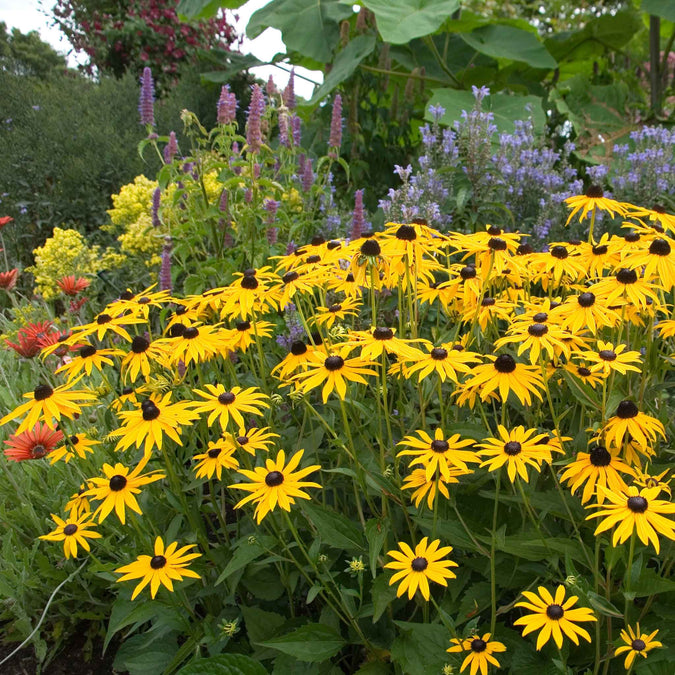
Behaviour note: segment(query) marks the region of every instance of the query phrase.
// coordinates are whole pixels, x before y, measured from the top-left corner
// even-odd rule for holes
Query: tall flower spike
[[[178,148],[176,136],[175,132],[171,131],[169,135],[169,139],[163,151],[163,156],[165,163],[169,164],[172,163],[174,158],[178,152]]]
[[[353,241],[361,237],[365,224],[365,217],[363,199],[364,189],[355,191],[355,203],[352,220],[351,240]]]
[[[170,293],[172,289],[171,262],[172,242],[171,236],[166,236],[165,238],[161,256],[161,265],[159,278],[160,284],[160,290],[168,290]]]
[[[248,112],[247,129],[247,143],[249,152],[259,152],[262,145],[262,134],[261,119],[265,108],[265,104],[262,90],[257,84],[252,87],[252,94]]]
[[[152,216],[152,226],[156,228],[161,227],[161,222],[159,216],[159,210],[161,202],[161,188],[157,187],[153,192],[152,199],[152,208],[151,212]]]
[[[291,121],[292,133],[292,137],[294,146],[299,147],[301,143],[301,120],[298,116],[294,115]]]
[[[329,148],[339,151],[342,140],[342,100],[340,94],[336,94],[333,106],[330,130],[329,143],[328,141]]]
[[[289,110],[293,110],[296,106],[296,102],[294,88],[294,69],[291,69],[289,79],[286,87],[283,92],[282,97],[284,104]]]
[[[230,92],[229,85],[222,86],[220,97],[217,106],[217,120],[218,124],[223,125],[229,124],[236,121],[236,114],[237,104],[236,95],[232,92]]]
[[[314,176],[312,168],[312,160],[308,158],[305,160],[303,169],[302,174],[302,188],[304,192],[308,192],[311,188],[314,181]]]
[[[141,86],[138,110],[140,117],[140,123],[144,125],[153,127],[155,126],[154,109],[154,84],[150,67],[144,67],[141,79]]]

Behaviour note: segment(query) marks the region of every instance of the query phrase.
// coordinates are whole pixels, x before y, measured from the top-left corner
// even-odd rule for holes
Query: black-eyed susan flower
[[[152,364],[160,364],[167,358],[167,346],[159,341],[151,341],[147,338],[143,336],[135,336],[131,343],[131,350],[122,358],[121,369],[124,382],[135,382],[140,373],[146,380],[149,378]]]
[[[277,306],[277,294],[273,289],[278,277],[266,267],[258,270],[251,269],[235,274],[236,278],[230,285],[224,295],[224,300],[221,310],[221,316],[233,319],[238,318],[245,320],[266,313]]]
[[[391,550],[386,554],[395,560],[386,564],[384,568],[397,570],[390,580],[389,585],[400,582],[397,591],[397,598],[407,591],[409,600],[413,598],[418,588],[426,601],[430,599],[429,580],[447,587],[447,579],[457,578],[455,574],[448,568],[459,566],[454,561],[442,559],[454,550],[449,546],[439,548],[440,540],[435,540],[428,544],[428,537],[424,537],[417,545],[414,550],[405,542],[398,542],[400,550]]]
[[[595,335],[603,327],[614,327],[620,320],[620,315],[609,308],[603,300],[590,291],[584,291],[568,298],[552,312],[561,319],[561,327],[575,334],[589,328]]]
[[[281,380],[285,380],[289,378],[299,370],[305,370],[311,361],[312,354],[318,348],[301,340],[296,340],[292,342],[289,352],[280,363],[273,367],[271,373]],[[325,347],[318,347],[324,353],[324,357],[326,356]]]
[[[577,378],[583,383],[593,388],[602,383],[604,378],[596,372],[591,371],[587,364],[583,363],[579,364],[575,363],[567,363],[563,368],[575,378]]]
[[[345,399],[347,388],[347,382],[367,383],[364,375],[377,375],[376,371],[367,367],[374,364],[359,357],[346,358],[349,353],[350,347],[343,347],[327,355],[314,351],[309,362],[307,371],[295,374],[292,378],[296,385],[297,391],[307,392],[323,384],[322,393],[323,402],[326,403],[331,392],[335,390],[341,399]]]
[[[485,331],[488,325],[496,323],[498,320],[509,321],[511,315],[514,307],[513,303],[504,297],[496,297],[484,296],[477,307],[465,304],[462,319],[464,322],[469,323],[476,321],[482,330]]]
[[[36,387],[33,392],[25,393],[23,397],[30,400],[16,407],[12,412],[0,419],[0,426],[27,413],[17,429],[16,434],[29,429],[33,429],[38,422],[43,422],[51,429],[55,429],[55,422],[60,421],[62,417],[73,419],[82,412],[82,408],[98,397],[93,392],[82,390],[73,390],[72,387],[79,381],[79,377],[55,388],[48,384],[41,384]]]
[[[635,471],[618,457],[618,451],[611,453],[603,445],[593,444],[588,453],[582,452],[578,453],[575,460],[566,465],[560,481],[566,482],[573,493],[584,484],[584,488],[581,498],[582,504],[587,503],[596,492],[596,486],[608,487],[617,493],[627,489],[627,485],[619,472],[632,476],[636,475]],[[604,503],[604,492],[597,490],[598,503]]]
[[[76,558],[78,551],[78,544],[87,551],[91,550],[87,539],[101,538],[101,534],[89,528],[94,527],[94,523],[90,520],[91,516],[87,512],[79,515],[72,514],[64,520],[56,515],[50,514],[57,527],[51,532],[45,535],[40,535],[40,539],[51,541],[63,541],[64,554],[67,559],[71,557]]]
[[[235,508],[239,508],[250,502],[256,503],[255,515],[258,525],[266,515],[278,506],[283,509],[290,512],[291,505],[295,503],[295,498],[310,499],[310,495],[304,492],[302,488],[322,488],[318,483],[303,481],[306,476],[320,469],[320,465],[313,465],[296,471],[305,450],[300,450],[293,455],[286,464],[285,452],[280,450],[275,460],[268,458],[265,463],[265,467],[256,467],[253,471],[240,469],[239,473],[249,479],[252,483],[238,483],[227,487],[244,490],[251,493],[237,503]]]
[[[78,491],[72,495],[66,504],[64,510],[69,513],[71,518],[77,518],[83,514],[91,512],[91,506],[88,498],[85,496],[86,488],[85,484],[80,484]]]
[[[529,358],[532,365],[539,364],[540,355],[545,354],[549,360],[556,360],[563,356],[569,358],[571,350],[569,346],[564,340],[567,332],[552,323],[535,322],[531,323],[518,322],[508,329],[507,335],[495,341],[495,347],[500,349],[503,345],[514,343],[519,344],[517,355],[519,356],[524,352],[529,350]]]
[[[529,479],[526,466],[530,466],[541,472],[542,462],[552,462],[551,447],[547,444],[548,436],[533,429],[526,430],[522,425],[509,430],[499,424],[498,429],[499,438],[490,437],[477,446],[482,449],[477,453],[482,457],[488,457],[479,465],[491,471],[497,470],[506,465],[509,479],[513,484],[517,474],[527,483]]]
[[[117,462],[114,466],[107,463],[103,464],[102,469],[105,477],[95,477],[88,480],[88,490],[83,495],[97,501],[102,500],[95,513],[100,524],[114,509],[121,523],[125,525],[126,517],[126,506],[138,514],[143,514],[134,495],[141,493],[141,487],[166,477],[162,471],[152,471],[145,474],[141,474],[147,463],[149,457],[145,456],[133,470]]]
[[[38,423],[31,429],[12,435],[9,439],[4,441],[5,446],[4,451],[5,456],[8,460],[16,462],[29,460],[40,459],[51,453],[64,438],[63,433],[59,430],[52,429],[41,423]]]
[[[511,355],[503,354],[499,356],[486,356],[490,363],[476,366],[471,370],[471,375],[464,384],[468,388],[479,387],[481,400],[486,401],[492,392],[498,392],[501,402],[506,402],[509,392],[513,392],[523,405],[531,405],[532,399],[532,394],[541,400],[541,391],[544,387],[541,373],[538,368],[517,363]]]
[[[562,648],[564,634],[568,637],[578,646],[580,636],[590,642],[591,638],[587,631],[576,624],[582,622],[597,621],[591,609],[582,607],[573,608],[578,600],[578,596],[572,596],[565,600],[565,588],[562,584],[556,588],[555,597],[543,586],[538,586],[538,594],[524,590],[522,594],[528,602],[519,602],[514,605],[534,612],[518,619],[514,622],[514,626],[524,626],[523,636],[540,629],[536,646],[537,652],[553,637],[557,648]]]
[[[270,427],[264,427],[260,428],[252,428],[247,431],[243,428],[239,429],[238,434],[228,434],[228,437],[235,446],[244,450],[250,454],[255,456],[258,451],[262,451],[267,452],[274,443],[272,439],[279,438],[279,434],[274,433],[270,431]]]
[[[662,287],[669,291],[675,284],[675,252],[671,244],[668,239],[661,237],[656,237],[651,242],[648,249],[640,253],[636,253],[627,260],[628,265],[633,269],[644,267],[644,279],[649,280],[656,279]]]
[[[141,403],[140,408],[130,411],[122,411],[117,414],[123,421],[123,425],[109,434],[114,437],[121,437],[116,446],[116,450],[125,450],[134,445],[139,449],[143,443],[145,454],[148,457],[153,447],[162,448],[163,438],[164,433],[178,444],[182,445],[180,434],[182,430],[182,425],[189,425],[200,416],[192,409],[193,402],[181,402],[171,403],[172,392],[168,392],[162,396],[156,393]]]
[[[590,291],[595,295],[602,298],[603,303],[611,307],[615,304],[626,300],[639,308],[645,308],[650,303],[659,303],[657,292],[661,286],[645,279],[643,274],[638,274],[639,270],[624,267],[619,269],[613,276],[604,278],[591,286]]]
[[[623,400],[618,404],[615,415],[608,420],[602,432],[607,444],[622,447],[625,440],[629,437],[635,441],[641,446],[649,446],[654,444],[659,436],[665,439],[665,430],[662,423],[657,419],[641,412],[632,400]]]
[[[495,653],[501,653],[506,651],[506,646],[502,643],[491,639],[492,633],[486,633],[482,635],[476,633],[465,639],[453,638],[450,641],[453,646],[445,650],[450,653],[461,653],[466,655],[460,669],[460,673],[464,671],[467,667],[470,667],[470,675],[476,675],[480,669],[481,675],[487,675],[489,666],[492,665],[499,669],[501,663],[492,655]]]
[[[197,478],[211,478],[215,472],[217,477],[220,481],[223,469],[237,469],[239,466],[239,462],[233,455],[236,449],[232,443],[225,439],[220,439],[214,442],[209,442],[207,452],[195,455],[193,459],[198,461],[194,468]]]
[[[230,343],[227,348],[232,351],[238,350],[245,351],[256,339],[267,338],[272,335],[273,324],[266,321],[253,321],[248,320],[235,322],[234,328],[229,332]]]
[[[660,550],[658,534],[675,541],[675,522],[661,515],[675,513],[675,504],[657,498],[661,491],[660,487],[639,489],[635,486],[631,486],[625,491],[615,492],[607,488],[598,487],[598,491],[602,491],[609,503],[592,505],[586,508],[599,507],[599,510],[587,517],[587,520],[596,517],[603,519],[597,527],[594,534],[597,535],[617,526],[612,539],[612,546],[625,542],[635,531],[645,545],[652,543],[657,554]]]
[[[80,326],[73,329],[73,333],[72,340],[79,340],[90,335],[95,335],[97,340],[100,342],[108,332],[114,333],[130,343],[132,339],[125,326],[143,324],[147,321],[143,318],[129,314],[120,316],[112,315],[106,312],[103,312],[96,316],[91,323]]]
[[[629,626],[621,631],[621,638],[625,644],[618,647],[615,651],[615,655],[618,656],[625,653],[624,668],[629,671],[632,668],[634,660],[639,655],[646,659],[649,653],[652,649],[663,647],[662,643],[654,639],[659,631],[658,629],[650,633],[643,633],[638,622],[635,627]]]
[[[351,264],[349,270],[354,279],[354,283],[359,287],[365,287],[379,289],[382,284],[381,277],[388,273],[390,261],[390,256],[383,255],[382,249],[376,236],[359,238],[350,244],[350,248],[353,252]]]
[[[447,379],[458,384],[460,374],[466,374],[470,372],[473,365],[480,363],[481,358],[479,354],[464,349],[463,344],[443,343],[439,346],[427,345],[427,353],[419,351],[413,360],[405,360],[401,370],[406,380],[417,374],[419,382],[435,372],[443,383]]]
[[[231,418],[238,429],[246,425],[242,414],[258,415],[263,415],[263,408],[270,408],[267,402],[268,396],[260,391],[254,386],[246,389],[236,386],[228,391],[222,383],[217,385],[205,384],[207,391],[196,389],[192,390],[206,400],[194,402],[192,409],[198,413],[209,413],[207,423],[211,427],[217,419],[222,430],[225,431]]]
[[[50,455],[50,463],[53,464],[61,459],[67,463],[77,455],[79,458],[83,459],[87,453],[93,453],[94,446],[99,445],[100,441],[94,440],[84,433],[80,433],[70,436],[66,442],[55,450]]]
[[[412,489],[411,499],[418,508],[422,500],[426,497],[428,509],[432,509],[434,501],[439,494],[443,495],[446,499],[450,499],[450,495],[446,484],[459,483],[458,476],[465,475],[469,472],[464,471],[453,466],[447,466],[446,479],[440,475],[435,475],[428,481],[426,477],[426,470],[423,468],[415,469],[405,478],[401,488],[403,490]]]
[[[278,302],[280,309],[284,309],[292,300],[296,293],[301,295],[311,293],[323,280],[323,274],[316,270],[303,273],[296,270],[290,270],[281,277],[282,284]]]
[[[613,217],[616,215],[625,216],[627,212],[627,204],[605,197],[602,188],[596,185],[591,185],[584,195],[577,195],[565,199],[565,203],[571,210],[566,223],[567,225],[576,214],[580,213],[579,220],[582,221],[591,213],[598,210],[607,212]]]
[[[598,278],[604,275],[605,270],[612,269],[620,262],[620,254],[616,247],[612,245],[612,237],[608,233],[604,233],[598,242],[593,244],[586,243],[582,243],[580,247],[580,254],[589,278]]]
[[[626,345],[622,344],[617,345],[599,340],[597,343],[595,351],[591,351],[580,354],[586,361],[590,363],[589,367],[591,371],[607,377],[614,371],[625,375],[628,371],[641,372],[641,368],[633,364],[642,364],[639,352],[635,351],[626,351]]]
[[[657,487],[670,498],[672,497],[672,493],[670,485],[672,478],[673,477],[665,478],[670,471],[667,469],[657,474],[652,475],[646,470],[637,470],[633,480],[633,484],[641,488],[653,488]]]
[[[466,473],[470,473],[467,463],[476,463],[480,461],[475,452],[463,449],[473,445],[475,441],[468,439],[460,440],[460,434],[454,434],[446,439],[443,430],[439,427],[435,430],[433,439],[425,430],[414,431],[417,436],[408,435],[398,444],[406,448],[398,452],[397,456],[410,456],[414,458],[410,466],[421,464],[424,468],[427,482],[438,471],[441,477],[448,481],[451,476],[451,467],[455,467]]]
[[[95,368],[99,372],[103,370],[104,365],[113,366],[112,357],[120,356],[124,354],[121,350],[115,349],[105,349],[97,348],[90,344],[86,344],[80,347],[76,355],[68,362],[59,368],[54,372],[59,373],[64,372],[70,380],[82,373],[90,375]]]
[[[317,313],[313,315],[312,320],[314,324],[330,328],[335,324],[336,320],[343,321],[348,317],[357,315],[362,303],[354,298],[345,298],[344,300],[332,304],[328,306],[319,306],[315,309]]]
[[[177,331],[178,323],[172,327],[172,337],[160,339],[160,346],[167,349],[169,363],[174,365],[182,361],[186,367],[192,362],[201,363],[209,360],[217,354],[226,357],[231,350],[229,333],[216,326],[204,325],[192,325]]]
[[[147,320],[149,313],[150,307],[162,308],[165,303],[171,300],[169,291],[165,290],[153,291],[157,284],[153,284],[147,288],[137,293],[135,293],[128,288],[121,294],[119,299],[111,303],[106,307],[105,311],[113,316],[117,316],[127,312]]]
[[[576,282],[585,275],[585,268],[581,257],[573,251],[569,245],[557,244],[551,246],[547,252],[533,254],[533,280],[540,282],[544,290],[548,292],[549,286],[556,288],[562,285]]]
[[[139,579],[141,580],[132,593],[131,600],[135,599],[145,586],[150,585],[151,596],[154,600],[160,585],[164,585],[169,591],[173,592],[173,581],[182,581],[184,577],[201,578],[197,573],[187,567],[194,560],[202,555],[198,553],[188,553],[197,545],[193,544],[177,549],[178,543],[174,542],[165,547],[161,537],[157,537],[154,546],[154,555],[140,555],[135,562],[119,568],[114,572],[124,574],[117,582],[121,582]]]
[[[360,348],[360,358],[367,360],[375,360],[381,357],[383,353],[393,354],[402,359],[413,359],[419,352],[416,346],[422,340],[406,340],[395,337],[395,329],[386,327],[376,327],[366,331],[349,331],[348,336],[348,341],[342,344]]]

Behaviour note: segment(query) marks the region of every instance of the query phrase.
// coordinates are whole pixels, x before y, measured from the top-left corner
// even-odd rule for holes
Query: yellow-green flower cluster
[[[126,229],[138,220],[142,215],[151,216],[153,191],[158,187],[158,182],[150,180],[143,175],[138,175],[133,182],[122,187],[119,193],[112,196],[114,208],[107,211],[114,226]]]
[[[37,290],[46,300],[56,298],[60,292],[56,282],[64,276],[76,274],[80,276],[87,274],[95,274],[103,268],[99,247],[87,245],[82,234],[73,229],[64,229],[56,227],[53,232],[53,236],[45,241],[44,245],[34,250],[35,265],[26,269],[34,274]]]
[[[138,256],[143,258],[147,265],[151,266],[162,261],[160,256],[164,237],[156,228],[153,228],[151,216],[147,214],[141,214],[136,221],[127,225],[125,233],[119,236],[118,239],[122,253],[132,256]]]

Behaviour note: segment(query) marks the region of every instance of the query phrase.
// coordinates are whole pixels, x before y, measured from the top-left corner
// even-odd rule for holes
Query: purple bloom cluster
[[[154,127],[155,123],[154,112],[154,84],[150,67],[144,67],[141,79],[141,85],[138,108],[140,117],[140,123],[144,125]]]
[[[166,145],[163,150],[163,157],[166,164],[171,164],[178,151],[178,147],[175,131],[171,131],[169,135],[169,139]]]
[[[284,319],[288,331],[288,335],[278,335],[276,338],[276,343],[288,350],[290,350],[292,343],[303,339],[305,332],[299,317],[296,307],[293,303],[288,303],[284,309]]]
[[[223,125],[229,124],[236,121],[236,112],[238,104],[235,94],[230,91],[229,85],[222,86],[220,97],[217,106],[217,120],[218,124]]]
[[[342,99],[340,94],[336,94],[334,101],[332,112],[330,131],[328,146],[332,149],[339,150],[342,142]]]
[[[263,207],[267,213],[266,224],[273,224],[276,218],[276,214],[281,202],[272,199],[266,198],[263,203]]]
[[[249,152],[255,153],[259,152],[262,146],[262,119],[265,109],[265,103],[263,91],[256,83],[252,88],[252,95],[248,111],[248,115],[246,129],[246,137]]]
[[[159,277],[160,285],[160,290],[165,290],[172,291],[171,261],[171,254],[173,245],[171,237],[167,235],[165,238],[161,256],[161,265]]]
[[[352,241],[359,238],[369,224],[366,221],[363,200],[364,189],[355,191],[355,204],[352,219],[352,228],[350,238]]]
[[[294,78],[295,76],[294,69],[291,70],[288,82],[282,94],[282,99],[285,106],[290,110],[294,110],[296,107],[296,101],[294,89]]]
[[[156,228],[161,227],[161,222],[159,216],[159,211],[161,200],[161,190],[158,186],[153,192],[152,199],[152,207],[151,211],[152,219],[152,226]]]

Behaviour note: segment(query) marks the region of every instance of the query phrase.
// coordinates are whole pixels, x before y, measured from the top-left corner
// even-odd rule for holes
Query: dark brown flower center
[[[637,274],[634,270],[627,268],[622,268],[616,275],[616,280],[620,283],[626,285],[636,283],[638,278]]]
[[[582,377],[587,377],[591,375],[591,371],[587,368],[582,366],[577,368],[577,373]]]
[[[591,292],[585,292],[580,294],[577,298],[577,302],[581,307],[586,308],[591,307],[595,302],[595,295]]]
[[[217,447],[216,447],[209,449],[207,453],[210,458],[213,459],[217,458],[218,456],[221,452],[221,448]]]
[[[469,280],[475,278],[477,273],[475,267],[471,265],[467,265],[460,270],[460,275],[463,280]]]
[[[110,315],[103,313],[105,314],[100,314],[96,319],[97,324],[100,325],[106,324],[112,320],[112,318]]]
[[[192,326],[184,329],[182,333],[182,338],[190,340],[195,338],[199,335],[199,331],[197,327]]]
[[[427,569],[428,565],[428,560],[423,557],[417,557],[412,560],[411,565],[411,569],[416,572],[422,572]]]
[[[617,356],[616,352],[612,350],[601,350],[597,353],[601,359],[605,361],[612,361],[616,360]]]
[[[79,349],[79,356],[82,358],[88,358],[96,354],[97,349],[91,345],[86,345]]]
[[[504,452],[509,456],[514,456],[519,454],[522,450],[522,446],[520,442],[514,441],[508,441],[504,446]]]
[[[251,325],[250,321],[244,321],[242,322],[237,322],[235,325],[236,330],[240,332],[244,332],[250,329]]]
[[[52,396],[54,391],[50,385],[46,384],[42,384],[37,386],[34,390],[34,400],[39,401],[44,400]]]
[[[606,245],[600,245],[596,246],[593,246],[592,251],[594,255],[605,255],[608,251],[608,246]]]
[[[590,449],[589,458],[592,465],[598,467],[604,467],[610,465],[612,457],[605,447],[599,445],[595,445]]]
[[[246,436],[237,436],[236,439],[237,443],[242,446],[248,444],[249,440],[250,439]]]
[[[512,356],[506,354],[498,356],[494,363],[494,367],[497,371],[501,373],[506,374],[513,372],[516,368],[516,363]]]
[[[311,245],[315,246],[319,246],[325,243],[325,238],[321,235],[315,235],[312,239],[310,243]]]
[[[150,421],[154,420],[158,418],[160,414],[160,410],[153,401],[146,401],[142,406],[142,416],[145,421]]]
[[[132,341],[132,351],[137,354],[145,353],[149,347],[150,343],[145,337],[141,336],[135,336]]]
[[[109,483],[109,487],[111,491],[117,492],[122,490],[126,487],[127,483],[127,479],[124,475],[116,474],[110,478]]]
[[[444,360],[447,358],[448,354],[447,350],[443,348],[436,347],[431,351],[430,355],[433,360]]]
[[[336,240],[333,240],[328,242],[326,246],[327,250],[333,250],[341,247],[341,242]]]
[[[236,397],[232,392],[222,392],[218,397],[218,402],[223,405],[230,405],[235,401]]]
[[[142,296],[138,301],[139,304],[148,304],[151,302],[151,298],[150,298],[146,296]]]
[[[369,257],[374,257],[379,256],[381,252],[381,248],[378,242],[372,239],[367,239],[361,246],[360,251],[362,255]]]
[[[77,532],[78,528],[79,527],[75,524],[71,523],[65,526],[63,530],[63,533],[68,536],[71,536]]]
[[[281,485],[284,481],[284,477],[282,473],[278,471],[272,471],[267,474],[265,478],[265,482],[268,487],[275,487]]]
[[[336,355],[327,357],[324,362],[324,366],[327,370],[332,371],[336,371],[341,369],[344,365],[344,359],[339,356]]]
[[[569,254],[566,246],[558,245],[551,248],[550,253],[555,258],[562,260],[567,258]]]
[[[153,556],[150,562],[151,569],[160,569],[166,566],[167,562],[165,556],[161,555]]]
[[[46,449],[43,445],[39,444],[32,447],[31,454],[32,458],[37,459],[43,458],[47,453]]]
[[[300,341],[294,341],[291,346],[290,350],[293,355],[298,356],[306,353],[308,348],[304,342]]]
[[[487,647],[487,642],[479,638],[474,638],[471,642],[470,646],[472,651],[479,653],[485,651]]]
[[[353,283],[354,281],[354,277],[352,273],[348,273],[345,279],[345,282],[349,283]]]
[[[642,639],[636,638],[638,639],[633,640],[631,644],[631,648],[634,650],[639,652],[644,650],[646,648],[646,644]]]
[[[253,276],[244,276],[241,280],[240,284],[242,288],[249,290],[254,290],[258,288],[259,284],[258,280]]]
[[[169,330],[169,335],[174,338],[176,337],[180,337],[184,335],[186,330],[187,330],[186,326],[180,323],[176,323],[171,326]]]
[[[444,440],[436,439],[431,442],[431,450],[436,453],[445,453],[449,448],[449,443]]]
[[[649,253],[654,255],[661,256],[668,256],[671,251],[671,247],[669,243],[664,239],[660,238],[656,238],[651,242],[649,249]]]
[[[542,323],[547,321],[548,319],[548,314],[545,312],[540,312],[535,314],[532,318],[533,321],[537,323]]]
[[[534,323],[528,327],[528,332],[530,336],[537,337],[541,337],[546,334],[547,334],[549,330],[547,325],[540,323]]]
[[[336,304],[333,304],[328,307],[328,311],[332,313],[336,313],[342,310],[342,305],[338,303],[334,303]]]
[[[603,197],[603,191],[601,187],[597,185],[592,185],[586,190],[585,196],[592,199],[599,199]]]
[[[374,339],[379,340],[389,340],[393,338],[393,332],[391,328],[386,328],[376,327],[373,332]]]
[[[546,612],[547,617],[553,620],[558,620],[562,618],[564,614],[564,611],[561,605],[557,604],[552,604],[547,607]]]
[[[129,301],[133,299],[134,297],[134,293],[129,290],[127,290],[120,294],[120,299],[125,301]]]
[[[507,246],[506,241],[501,238],[497,237],[491,237],[488,242],[488,247],[493,250],[497,251],[501,251],[506,250]]]
[[[495,226],[491,225],[487,230],[488,234],[493,237],[498,236],[502,234],[503,230],[497,226]]]
[[[532,245],[528,243],[524,243],[519,245],[516,250],[516,255],[527,255],[533,253],[534,249]]]
[[[295,271],[290,271],[283,275],[282,280],[284,284],[288,284],[298,279],[299,278],[299,274]]]
[[[414,226],[410,225],[401,225],[398,229],[396,233],[396,238],[400,240],[407,241],[414,241],[417,237],[417,235]]]
[[[482,301],[481,305],[485,307],[489,306],[493,306],[496,305],[496,301],[494,298],[490,297],[484,297]]]
[[[619,418],[624,419],[628,419],[636,417],[638,415],[639,411],[635,403],[629,400],[625,400],[618,403],[616,414]]]
[[[71,444],[76,445],[78,444],[80,440],[76,435],[71,435],[73,436],[70,436],[69,440]]]
[[[628,509],[635,513],[644,513],[648,507],[648,503],[647,499],[641,496],[632,496],[627,499],[626,505]]]
[[[640,234],[636,232],[630,232],[624,235],[624,239],[625,241],[630,243],[634,243],[640,240]]]

